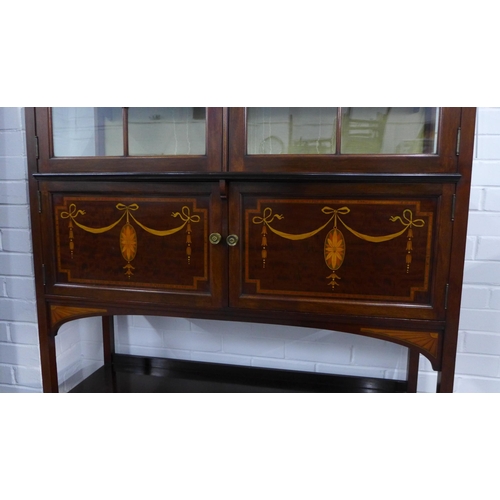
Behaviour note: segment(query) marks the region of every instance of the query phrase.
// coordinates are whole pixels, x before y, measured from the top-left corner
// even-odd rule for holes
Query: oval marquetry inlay
[[[134,228],[131,224],[127,223],[122,227],[120,234],[120,248],[123,258],[129,263],[134,259],[137,253],[137,236],[136,232]]]
[[[325,239],[324,250],[324,254],[325,262],[330,269],[334,271],[340,268],[344,260],[346,247],[344,237],[341,231],[334,227],[327,235]]]

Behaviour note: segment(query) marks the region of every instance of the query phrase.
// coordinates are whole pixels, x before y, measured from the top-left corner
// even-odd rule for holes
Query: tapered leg
[[[114,320],[114,316],[103,316],[102,319],[103,348],[104,348],[104,363],[107,365],[112,363],[112,359],[115,352]]]
[[[449,368],[445,363],[442,368],[438,373],[437,392],[449,393],[453,393],[454,383],[454,364]]]
[[[410,348],[408,350],[407,382],[407,392],[415,393],[417,390],[418,379],[419,359],[420,355],[418,351]]]
[[[113,357],[115,353],[114,316],[102,316],[102,323],[103,344],[104,352],[104,358],[105,372],[107,381],[106,385],[112,388],[112,392],[118,392],[117,387],[116,374],[113,365]]]
[[[53,335],[42,327],[39,332],[40,346],[40,353],[42,377],[43,392],[50,392],[57,393],[59,390],[56,357],[55,336]]]
[[[55,393],[59,392],[57,365],[56,354],[55,338],[58,329],[51,327],[50,315],[48,307],[41,301],[37,303],[38,328],[39,344],[40,358],[42,381],[42,386],[43,392],[50,392]]]

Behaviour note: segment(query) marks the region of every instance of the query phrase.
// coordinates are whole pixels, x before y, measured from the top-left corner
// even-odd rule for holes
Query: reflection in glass
[[[433,154],[437,153],[438,108],[381,108],[342,108],[341,143],[341,154]]]
[[[336,146],[336,134],[337,108],[296,108],[281,107],[277,108],[247,108],[247,154],[335,154]]]
[[[167,155],[204,155],[206,151],[206,109],[189,107],[179,108],[152,107],[142,108],[131,108],[128,111],[129,122],[128,126],[129,140],[129,154],[134,156]]]
[[[123,155],[123,139],[122,108],[54,107],[52,111],[52,121],[54,156],[59,157],[105,156]]]

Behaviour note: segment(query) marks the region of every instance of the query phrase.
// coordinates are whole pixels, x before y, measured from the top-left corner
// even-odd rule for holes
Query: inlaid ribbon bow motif
[[[324,260],[327,266],[332,272],[327,278],[333,289],[340,284],[335,280],[342,279],[335,273],[343,264],[346,253],[346,245],[344,236],[338,227],[338,222],[351,233],[358,238],[373,243],[382,243],[401,236],[407,231],[406,262],[406,270],[408,274],[412,260],[412,251],[413,227],[423,227],[426,223],[421,219],[413,220],[413,212],[409,209],[404,209],[402,216],[391,216],[389,220],[393,222],[399,221],[404,226],[402,230],[388,235],[378,236],[367,235],[359,232],[348,226],[340,216],[350,214],[350,209],[346,206],[336,209],[326,206],[321,209],[323,214],[332,216],[321,227],[307,233],[295,234],[288,233],[278,230],[271,225],[274,221],[284,219],[283,215],[274,214],[269,206],[264,209],[261,216],[255,216],[252,220],[253,224],[262,224],[261,240],[263,268],[265,268],[268,254],[268,243],[267,239],[268,229],[275,234],[283,238],[294,241],[304,240],[317,234],[324,229],[333,221],[333,228],[326,234],[324,246]]]
[[[191,215],[189,207],[183,206],[180,212],[172,212],[171,216],[182,220],[183,224],[172,229],[164,230],[156,230],[148,227],[141,223],[132,213],[139,210],[139,205],[135,203],[128,205],[121,203],[116,204],[116,209],[123,212],[117,221],[107,226],[99,228],[93,228],[82,224],[75,219],[79,216],[83,216],[87,213],[83,210],[78,210],[75,203],[69,205],[68,212],[62,212],[60,215],[62,219],[69,219],[68,225],[69,235],[69,246],[72,259],[75,247],[74,240],[74,225],[87,232],[94,234],[101,234],[111,230],[115,227],[125,218],[125,223],[122,227],[119,238],[121,254],[127,263],[123,268],[126,270],[125,274],[130,278],[133,274],[134,268],[131,263],[137,255],[138,246],[137,243],[137,233],[130,221],[132,220],[139,227],[149,233],[161,237],[168,236],[176,233],[186,227],[186,252],[188,263],[190,265],[192,250],[191,243],[192,245],[191,234],[192,234],[191,223],[198,223],[201,219],[199,215]]]

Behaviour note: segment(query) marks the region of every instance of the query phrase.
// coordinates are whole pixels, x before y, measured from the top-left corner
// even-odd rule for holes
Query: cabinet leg
[[[113,365],[113,357],[115,353],[114,316],[102,316],[102,328],[103,342],[105,373],[107,384],[112,390],[112,392],[118,392],[117,387],[116,374]]]
[[[102,331],[103,339],[104,357],[104,361],[105,365],[111,365],[114,353],[115,353],[115,346],[114,323],[114,316],[102,316]]]
[[[419,362],[419,352],[415,350],[410,348],[408,351],[407,381],[407,392],[416,393],[417,391],[418,376]]]
[[[437,388],[437,392],[441,393],[452,393],[454,385],[454,366],[451,370],[444,366],[441,371],[438,372]]]
[[[50,334],[45,335],[40,335],[40,352],[43,392],[50,392],[55,393],[59,392],[56,356],[55,340],[55,336]]]
[[[442,350],[443,354],[441,365],[441,369],[438,373],[437,388],[437,392],[452,393],[454,390],[455,366],[456,362],[456,356],[458,336],[458,325],[449,325],[445,330],[443,346]]]

